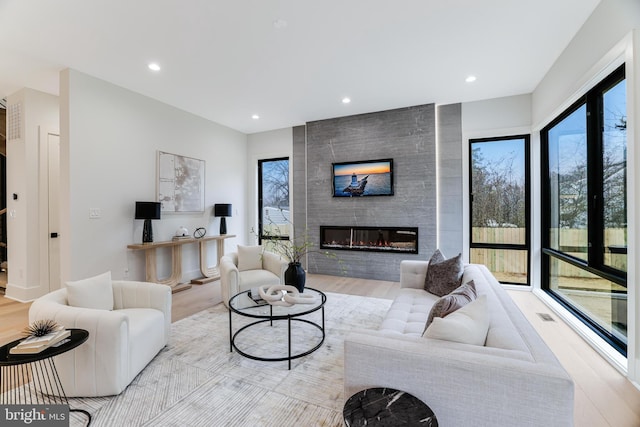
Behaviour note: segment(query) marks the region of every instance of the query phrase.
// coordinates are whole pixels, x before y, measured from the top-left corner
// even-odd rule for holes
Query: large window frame
[[[507,281],[500,281],[504,284],[522,286],[530,286],[530,270],[531,252],[530,247],[531,243],[530,210],[531,191],[530,180],[530,135],[528,134],[495,137],[469,139],[469,228],[469,242],[470,250],[477,249],[483,249],[505,251],[526,251],[526,283]],[[473,181],[473,152],[474,144],[479,143],[509,141],[514,141],[517,140],[524,140],[524,171],[525,205],[524,209],[525,213],[525,231],[524,242],[519,244],[513,243],[496,243],[478,242],[474,241],[473,225],[474,204]]]
[[[288,183],[289,176],[288,172],[290,159],[287,157],[277,157],[279,158],[259,159],[258,162],[258,232],[257,232],[259,244],[262,244],[263,239],[275,240],[273,239],[282,240],[289,240],[289,234],[280,229],[274,233],[269,233],[269,236],[265,235],[265,225],[269,224],[269,222],[264,216],[264,205],[265,191],[263,183],[264,181],[264,174],[265,164],[268,163],[287,161],[287,193],[289,196],[289,181]],[[290,202],[288,195],[287,197],[288,203]],[[287,220],[290,226],[291,221]]]
[[[626,272],[606,264],[604,260],[604,231],[606,227],[604,205],[603,128],[603,98],[605,93],[625,79],[625,70],[623,64],[576,101],[566,110],[541,130],[541,162],[542,264],[542,289],[626,357],[626,343],[604,328],[588,315],[575,306],[570,300],[551,288],[552,263],[565,263],[595,277],[603,279],[627,288],[627,276]],[[549,136],[550,131],[580,109],[586,106],[586,158],[587,192],[587,236],[588,240],[586,255],[578,256],[561,247],[553,248],[551,239],[552,221],[551,215],[552,197],[550,173]]]

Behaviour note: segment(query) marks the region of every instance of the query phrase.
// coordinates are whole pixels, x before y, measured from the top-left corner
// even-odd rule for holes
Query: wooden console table
[[[200,270],[204,277],[201,279],[194,279],[190,283],[201,284],[216,280],[220,277],[219,266],[220,259],[224,254],[224,240],[230,238],[235,237],[235,235],[216,235],[212,236],[206,236],[198,239],[194,238],[184,238],[168,241],[137,244],[131,244],[126,247],[132,250],[145,250],[146,272],[146,281],[156,283],[165,284],[171,286],[173,293],[191,288],[191,284],[181,284],[180,282],[182,275],[182,246],[186,244],[199,243],[200,261]],[[166,247],[171,248],[172,256],[172,264],[171,273],[168,278],[160,280],[157,276],[157,268],[156,249]],[[207,242],[217,241],[217,265],[213,267],[207,267]]]

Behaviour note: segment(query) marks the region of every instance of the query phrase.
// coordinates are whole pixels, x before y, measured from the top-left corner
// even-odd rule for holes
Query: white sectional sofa
[[[485,426],[546,426],[573,426],[574,386],[572,379],[505,291],[485,266],[473,264],[465,265],[462,283],[474,280],[478,296],[486,295],[490,316],[489,328],[485,345],[479,346],[422,337],[429,311],[438,298],[423,289],[428,261],[401,261],[401,289],[378,330],[359,330],[350,332],[345,340],[345,399],[363,389],[375,387],[390,387],[410,393],[425,402],[434,412],[441,427]]]

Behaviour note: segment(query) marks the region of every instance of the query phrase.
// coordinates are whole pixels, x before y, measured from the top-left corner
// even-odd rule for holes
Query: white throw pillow
[[[241,271],[251,270],[262,269],[262,258],[263,246],[246,246],[238,245],[238,270]]]
[[[70,306],[94,309],[113,310],[114,302],[111,275],[111,271],[89,278],[76,281],[70,281],[66,283],[67,295],[67,299]]]
[[[488,331],[490,320],[487,304],[486,295],[481,295],[475,300],[445,317],[435,317],[425,332],[424,337],[476,345],[484,345]]]

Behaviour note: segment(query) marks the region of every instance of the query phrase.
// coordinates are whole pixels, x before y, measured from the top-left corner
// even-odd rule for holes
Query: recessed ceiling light
[[[156,63],[149,63],[148,66],[149,69],[153,71],[160,71],[161,67]]]
[[[257,114],[253,114],[251,117],[252,119],[257,120],[261,117]]]
[[[342,99],[342,103],[344,104],[348,104],[352,101],[351,100],[349,97],[345,97]]]
[[[476,81],[476,76],[472,75],[468,75],[470,76],[466,77],[465,81],[468,83],[470,83]]]

